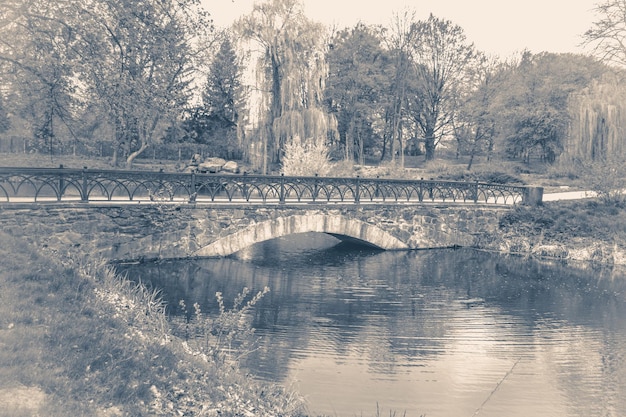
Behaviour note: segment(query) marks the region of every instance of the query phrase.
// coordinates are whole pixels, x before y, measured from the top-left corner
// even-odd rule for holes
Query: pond
[[[334,238],[320,234],[302,234],[264,242],[226,259],[180,260],[118,266],[132,278],[162,290],[171,315],[183,314],[177,302],[199,303],[204,313],[217,314],[216,291],[232,302],[245,286],[256,293],[266,286],[271,289],[254,308],[251,319],[259,345],[243,363],[257,378],[293,387],[306,398],[312,415],[351,416],[396,415],[440,417],[479,416],[581,416],[626,416],[626,278],[611,270],[575,267],[465,249],[388,252],[341,244]]]

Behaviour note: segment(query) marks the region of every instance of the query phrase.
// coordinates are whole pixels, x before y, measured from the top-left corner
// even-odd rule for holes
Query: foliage
[[[57,1],[33,0],[26,3],[10,0],[1,4],[0,15],[9,17],[0,30],[6,32],[0,50],[0,61],[5,64],[3,70],[10,83],[10,92],[21,106],[17,108],[21,116],[34,122],[34,135],[49,143],[50,150],[59,120],[74,137],[73,121],[78,122],[84,114],[90,119],[95,112],[103,123],[108,124],[119,149],[128,155],[126,163],[129,167],[136,156],[161,137],[165,131],[180,115],[192,93],[190,81],[197,66],[198,46],[204,42],[210,28],[208,17],[200,8],[198,0],[154,0],[139,2],[128,0],[61,0]]]
[[[418,131],[424,142],[426,161],[434,158],[435,149],[443,137],[450,133],[455,110],[454,99],[459,90],[468,68],[477,56],[473,44],[469,44],[462,28],[450,21],[437,18],[431,14],[427,20],[416,22],[413,28],[415,32],[415,42],[412,52],[415,75],[413,89],[410,95],[410,115]]]
[[[548,162],[554,162],[557,155],[559,155],[562,149],[562,142],[567,126],[567,114],[545,107],[538,107],[540,108],[524,109],[528,111],[518,115],[513,124],[513,133],[507,138],[508,144],[508,150],[511,155],[515,157],[521,157],[524,161],[529,162],[532,151],[536,149],[540,149],[542,159]]]
[[[571,96],[569,102],[569,111],[571,115],[571,124],[565,154],[566,158],[601,160],[612,155],[626,153],[626,144],[623,139],[625,135],[626,113],[624,106],[626,102],[626,89],[623,82],[624,74],[617,72],[609,72],[594,80],[585,88]]]
[[[225,32],[217,52],[210,65],[205,88],[202,94],[203,105],[192,109],[184,123],[186,138],[194,142],[209,145],[214,149],[213,156],[231,159],[239,158],[244,153],[239,141],[243,135],[243,125],[246,120],[243,116],[245,93],[241,82],[242,68],[236,53],[229,33]]]
[[[238,59],[232,42],[228,33],[224,33],[217,53],[210,65],[206,86],[203,92],[202,97],[203,103],[209,114],[215,115],[218,120],[222,122],[222,127],[229,127],[236,126],[240,117],[242,94],[241,78],[242,74],[242,69]]]
[[[211,151],[209,155],[226,159],[240,159],[245,152],[242,141],[244,134],[243,130],[246,120],[245,115],[245,89],[242,84],[242,66],[235,50],[230,33],[223,32],[218,50],[211,62],[206,79],[206,84],[201,96],[202,104],[186,109],[180,125],[174,124],[167,138],[168,142],[188,142],[210,146]],[[179,127],[182,132],[173,132]]]
[[[526,51],[518,62],[503,68],[505,78],[495,99],[496,105],[492,111],[497,115],[498,129],[505,138],[505,147],[508,157],[519,158],[528,163],[533,155],[538,155],[542,161],[552,163],[562,151],[567,137],[571,117],[569,109],[569,101],[572,94],[580,91],[606,69],[593,58],[578,55],[545,53],[534,55]]]
[[[584,181],[592,191],[596,193],[601,200],[608,204],[616,204],[618,205],[626,203],[626,156],[617,154],[616,155],[594,160],[579,160],[578,165],[582,168],[581,173]]]
[[[37,142],[37,148],[52,153],[54,143],[60,139],[59,131],[62,126],[71,132],[73,119],[73,107],[79,104],[76,95],[76,87],[73,81],[77,69],[71,64],[76,54],[72,51],[77,42],[65,20],[72,12],[71,3],[67,0],[56,2],[33,1],[25,3],[15,0],[8,0],[0,3],[0,15],[6,19],[0,29],[3,41],[0,45],[0,62],[4,87],[8,89],[8,97],[12,107],[10,111],[15,117],[24,119],[29,126],[30,133]]]
[[[255,134],[260,142],[253,147],[260,150],[261,155],[252,159],[260,159],[263,172],[267,172],[268,163],[279,163],[284,146],[292,141],[296,136],[305,140],[312,138],[327,138],[333,135],[335,125],[334,120],[327,115],[321,105],[327,68],[323,53],[324,48],[323,37],[324,29],[320,24],[310,21],[304,14],[302,0],[266,0],[268,1],[255,3],[250,14],[241,18],[236,24],[236,29],[243,39],[261,48],[261,52],[255,56],[257,60],[256,71],[257,84],[260,96],[256,98],[259,104],[257,113],[250,116],[258,119],[259,127]]]
[[[355,160],[364,165],[365,153],[372,153],[377,145],[374,122],[383,111],[383,107],[387,99],[389,59],[382,47],[380,31],[374,27],[360,23],[351,29],[346,29],[336,34],[332,40],[331,47],[327,53],[329,65],[329,78],[325,93],[329,109],[337,117],[339,136],[344,158],[351,161]]]
[[[0,327],[7,349],[0,349],[0,389],[22,386],[41,397],[36,410],[23,408],[0,410],[0,415],[25,415],[68,416],[118,415],[149,416],[165,415],[296,416],[303,415],[303,400],[296,394],[272,385],[257,382],[230,365],[222,366],[193,354],[172,333],[157,293],[116,274],[111,266],[92,260],[84,262],[54,254],[54,258],[39,253],[19,239],[0,233],[0,252],[5,260],[0,266],[0,280],[3,290],[0,294]],[[239,314],[223,311],[233,325]]]
[[[180,301],[181,309],[189,319],[184,319],[184,323],[178,323],[178,333],[187,341],[190,351],[195,354],[200,355],[206,360],[222,365],[239,363],[239,360],[246,356],[255,348],[253,337],[254,331],[249,322],[249,312],[265,294],[269,292],[269,287],[265,288],[249,299],[249,289],[245,288],[235,299],[231,309],[227,310],[221,293],[217,291],[216,296],[219,312],[218,316],[212,317],[208,316],[203,313],[198,303],[193,304],[193,312],[189,312],[183,300]]]
[[[183,120],[180,124],[182,131],[180,136],[173,135],[167,139],[171,142],[175,142],[191,144],[197,144],[206,147],[209,151],[208,155],[228,159],[240,159],[245,150],[240,146],[240,142],[238,136],[238,125],[234,125],[221,119],[218,115],[209,113],[205,106],[196,106],[185,111]]]
[[[465,84],[463,93],[456,96],[456,110],[452,122],[453,133],[457,143],[457,159],[460,154],[469,154],[470,158],[467,167],[467,171],[471,169],[475,156],[482,151],[487,152],[487,159],[491,160],[497,128],[496,115],[494,111],[495,101],[498,91],[502,87],[503,77],[502,64],[497,61],[478,54],[476,59],[468,70],[468,80]]]
[[[11,125],[11,121],[9,117],[8,112],[4,103],[4,99],[0,93],[0,134],[4,133],[4,132],[8,131]]]
[[[599,200],[586,200],[581,201],[562,201],[554,203],[545,203],[541,206],[533,207],[518,205],[512,210],[503,215],[500,220],[499,226],[502,231],[512,230],[521,236],[543,236],[548,239],[579,238],[594,238],[604,241],[615,239],[623,241],[623,237],[626,236],[626,208],[623,203],[619,204],[607,204]]]
[[[387,148],[389,148],[389,155],[392,162],[399,156],[401,166],[404,166],[404,159],[405,153],[416,154],[418,149],[414,142],[405,140],[406,128],[407,98],[409,91],[409,84],[412,64],[411,50],[415,33],[412,29],[416,16],[414,11],[405,10],[402,14],[394,14],[389,32],[385,39],[391,65],[389,77],[390,81],[388,96],[385,107],[385,126],[381,156],[381,161],[385,159]]]
[[[282,171],[284,175],[291,176],[312,176],[316,175],[325,176],[330,175],[332,168],[329,158],[329,152],[327,146],[322,144],[310,143],[302,144],[298,142],[293,142],[285,146],[285,152],[282,161]]]

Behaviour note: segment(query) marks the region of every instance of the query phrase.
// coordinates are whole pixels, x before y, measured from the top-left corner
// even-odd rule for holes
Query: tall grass
[[[169,415],[259,415],[301,415],[304,411],[303,402],[297,394],[274,385],[262,384],[249,378],[232,365],[226,366],[190,353],[170,329],[159,294],[116,274],[114,269],[102,262],[64,260],[64,264],[39,253],[18,239],[0,232],[0,255],[4,260],[0,267],[0,402],[5,394],[25,390],[33,395],[40,392],[45,394],[36,408],[0,406],[0,415],[44,415],[52,417],[63,416],[123,415],[142,416]]]

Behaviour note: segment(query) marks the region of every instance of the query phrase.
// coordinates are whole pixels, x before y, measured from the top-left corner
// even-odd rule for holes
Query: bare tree
[[[494,138],[496,134],[496,118],[494,106],[498,90],[502,87],[501,83],[504,71],[503,64],[499,62],[497,58],[490,58],[479,53],[474,64],[468,68],[467,77],[462,89],[455,97],[455,110],[452,122],[453,133],[457,143],[457,157],[463,152],[469,155],[467,170],[471,169],[475,156],[482,150],[487,151],[487,159],[489,160],[494,147]]]
[[[411,29],[414,27],[416,15],[414,11],[405,10],[402,14],[394,14],[391,26],[391,31],[387,40],[394,69],[393,80],[391,84],[390,100],[388,112],[388,126],[385,137],[389,136],[389,148],[392,160],[395,160],[396,152],[400,155],[401,166],[404,166],[404,150],[403,121],[405,117],[409,78],[411,74],[411,54],[416,32]],[[385,156],[386,144],[383,144],[382,160]]]
[[[593,27],[584,34],[584,43],[592,47],[595,55],[606,63],[611,63],[621,65],[626,65],[626,0],[609,0],[595,7],[595,11],[601,16],[599,21],[594,22]]]
[[[414,24],[415,42],[412,52],[415,75],[414,91],[411,98],[410,107],[411,116],[424,140],[426,161],[434,158],[435,148],[443,137],[450,133],[453,118],[454,104],[453,99],[459,85],[463,79],[465,70],[471,61],[475,59],[476,53],[473,44],[467,43],[463,29],[449,21],[437,18],[432,15],[425,21],[420,21]]]

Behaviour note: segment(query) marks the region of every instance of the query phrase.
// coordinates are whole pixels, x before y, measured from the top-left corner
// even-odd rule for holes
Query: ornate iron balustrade
[[[265,176],[251,175],[229,175],[132,171],[52,168],[48,169],[18,168],[0,168],[0,202],[124,202],[237,203],[281,204],[288,203],[385,204],[411,203],[415,204],[432,202],[451,203],[515,204],[521,202],[527,194],[528,187],[513,186],[475,182],[464,182],[429,180],[405,180],[353,178]]]

